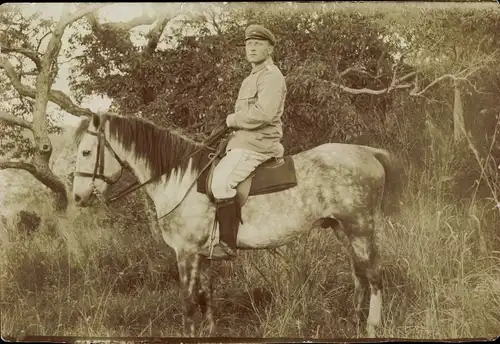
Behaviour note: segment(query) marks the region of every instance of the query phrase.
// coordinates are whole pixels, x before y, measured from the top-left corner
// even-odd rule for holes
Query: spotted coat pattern
[[[266,249],[278,247],[289,243],[314,226],[332,229],[343,244],[350,259],[355,287],[354,296],[356,312],[360,313],[365,289],[370,287],[370,307],[366,326],[367,336],[376,336],[375,328],[380,325],[382,301],[375,241],[375,218],[380,209],[386,190],[387,181],[392,178],[393,160],[388,151],[365,146],[331,143],[327,143],[294,155],[298,186],[287,190],[270,194],[249,197],[242,210],[243,223],[240,227],[236,245],[241,249]],[[212,308],[212,292],[208,261],[196,253],[209,245],[215,209],[206,196],[196,191],[196,187],[190,188],[198,172],[196,157],[187,159],[181,163],[170,157],[169,176],[154,184],[144,186],[155,205],[163,240],[176,251],[180,277],[185,335],[192,336],[196,334],[194,315],[198,306],[207,320],[210,334],[214,334],[216,329]],[[140,141],[153,130],[154,124],[138,119],[113,116],[111,120],[95,119],[83,123],[77,132],[78,142],[78,154],[76,170],[92,171],[98,139],[85,131],[97,131],[99,126],[103,125],[106,138],[117,155],[129,164],[141,183],[157,172],[151,159],[157,158],[152,152],[139,155]],[[199,145],[170,132],[166,131],[156,135],[162,135],[163,150],[172,155],[190,152]],[[79,206],[88,206],[92,197],[92,188],[87,177],[74,177],[73,194]],[[105,175],[119,174],[120,164],[110,162],[115,158],[106,150],[105,157],[106,162]],[[130,121],[134,121],[136,132],[129,130],[128,136],[119,135],[125,126],[130,129]],[[107,184],[95,182],[100,192],[104,192]],[[175,139],[176,144],[168,146],[167,134]],[[83,157],[85,151],[92,153],[88,159]],[[126,144],[125,140],[135,140],[135,144]]]

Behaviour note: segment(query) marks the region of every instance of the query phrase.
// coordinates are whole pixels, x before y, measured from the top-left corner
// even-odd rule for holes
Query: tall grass
[[[156,241],[145,223],[133,225],[123,221],[115,211],[111,216],[101,211],[70,209],[67,216],[44,222],[35,233],[22,233],[13,224],[0,222],[1,244],[0,257],[2,285],[1,318],[3,336],[34,335],[119,336],[176,336],[181,334],[181,310],[174,252]],[[423,171],[407,163],[409,182],[404,191],[404,206],[398,216],[380,219],[377,239],[381,257],[384,298],[382,337],[433,338],[494,337],[500,327],[500,257],[498,237],[499,212],[496,208],[494,171],[486,169],[491,197],[484,197],[473,190],[474,197],[460,203],[454,196],[453,187],[461,161],[471,161],[467,151],[450,142],[426,156]],[[218,323],[218,334],[228,336],[307,337],[311,338],[354,337],[358,335],[352,301],[353,283],[347,258],[333,232],[320,229],[277,251],[241,252],[237,262],[214,263],[215,313]],[[40,212],[50,214],[48,207]]]

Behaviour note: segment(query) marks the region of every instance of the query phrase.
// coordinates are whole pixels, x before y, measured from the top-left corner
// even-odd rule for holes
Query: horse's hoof
[[[372,325],[367,325],[367,337],[370,338],[376,338],[376,334],[375,327]]]

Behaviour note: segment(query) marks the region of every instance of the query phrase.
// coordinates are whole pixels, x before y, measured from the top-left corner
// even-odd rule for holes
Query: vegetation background
[[[1,332],[3,336],[42,335],[103,336],[178,336],[181,332],[181,317],[174,252],[159,240],[151,203],[140,191],[107,208],[76,209],[68,196],[74,164],[71,118],[93,112],[81,104],[87,96],[105,96],[112,101],[110,111],[147,118],[162,126],[181,126],[202,141],[232,109],[240,83],[250,70],[242,47],[244,28],[251,23],[265,24],[279,38],[274,60],[286,77],[288,92],[284,117],[286,153],[292,154],[325,142],[359,143],[391,149],[404,163],[406,179],[400,213],[386,217],[379,223],[377,241],[380,248],[384,289],[382,337],[431,338],[496,337],[500,328],[499,151],[500,91],[500,10],[496,3],[374,4],[290,3],[273,4],[194,4],[173,10],[165,4],[151,4],[153,11],[128,21],[103,22],[99,15],[102,5],[70,5],[61,19],[49,20],[37,14],[29,15],[18,4],[0,6],[0,74],[1,82],[0,141],[0,214]],[[281,255],[266,251],[242,252],[236,262],[214,263],[215,309],[219,335],[253,337],[302,337],[321,338],[357,336],[352,300],[353,285],[347,260],[333,232],[316,231],[279,250]],[[67,93],[52,87],[61,68],[71,60],[72,65]],[[146,29],[140,45],[132,39],[139,28]],[[134,179],[129,175],[111,193]]]

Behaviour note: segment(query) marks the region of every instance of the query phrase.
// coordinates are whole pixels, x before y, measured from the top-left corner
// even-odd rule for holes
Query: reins
[[[204,172],[213,162],[217,157],[220,153],[224,147],[224,145],[219,145],[218,149],[214,153],[210,153],[209,156],[209,161],[200,171],[194,180],[191,184],[182,198],[177,204],[174,208],[164,215],[160,217],[157,218],[160,219],[168,215],[176,209],[183,201],[187,196],[189,192],[196,183],[198,179]]]

